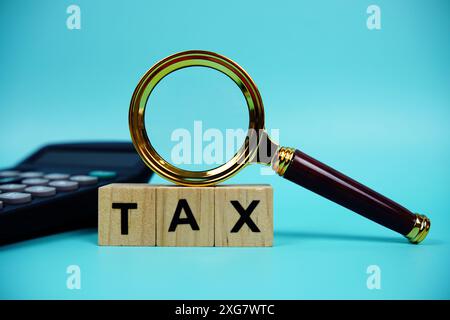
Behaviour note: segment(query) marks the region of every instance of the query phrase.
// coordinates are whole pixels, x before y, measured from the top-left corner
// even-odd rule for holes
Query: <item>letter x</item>
[[[259,228],[257,226],[252,220],[250,217],[251,214],[259,203],[261,201],[257,200],[253,200],[250,204],[247,209],[244,209],[238,201],[234,200],[230,202],[240,215],[239,219],[234,226],[231,231],[231,233],[235,233],[239,232],[239,231],[244,224],[247,224],[251,231],[254,232],[260,232]]]

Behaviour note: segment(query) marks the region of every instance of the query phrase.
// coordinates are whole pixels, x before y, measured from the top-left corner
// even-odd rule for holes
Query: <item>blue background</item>
[[[0,298],[157,298],[161,299],[234,298],[316,298],[359,299],[450,298],[449,184],[450,180],[450,41],[450,1],[282,1],[75,1],[81,8],[81,30],[67,30],[66,23],[68,1],[19,1],[0,2],[0,167],[11,166],[38,147],[49,142],[88,140],[129,140],[127,113],[131,95],[141,75],[156,61],[175,52],[190,49],[201,49],[219,52],[238,62],[249,72],[258,85],[265,103],[268,128],[279,128],[282,145],[297,147],[417,212],[427,214],[432,220],[431,232],[422,245],[409,245],[404,238],[276,176],[261,176],[258,166],[248,167],[228,183],[271,183],[275,192],[275,242],[273,248],[132,248],[98,247],[96,230],[86,230],[51,236],[0,248]],[[81,267],[82,290],[67,290],[66,285],[66,267],[72,263]],[[372,3],[381,7],[382,30],[368,30],[366,9]],[[381,268],[381,290],[368,290],[366,268],[373,263]],[[161,108],[157,114],[170,120],[172,114],[169,108]],[[209,114],[206,118],[226,127],[219,116]],[[221,93],[213,82],[210,95]],[[159,129],[168,125],[162,122],[155,125],[155,135]],[[162,179],[155,177],[151,182],[162,183]]]

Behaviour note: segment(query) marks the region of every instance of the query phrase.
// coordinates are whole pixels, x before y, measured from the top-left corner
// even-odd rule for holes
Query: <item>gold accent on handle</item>
[[[425,216],[426,215],[416,214],[415,224],[414,225],[412,229],[406,236],[411,243],[417,244],[424,240],[428,233],[430,228],[431,223],[430,219]]]
[[[280,147],[273,158],[272,165],[273,170],[279,174],[277,175],[283,176],[288,167],[292,160],[294,155],[295,149],[287,147]]]

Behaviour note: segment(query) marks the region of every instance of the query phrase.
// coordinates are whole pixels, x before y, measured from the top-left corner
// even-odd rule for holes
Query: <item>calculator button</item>
[[[17,176],[15,177],[11,177],[1,178],[0,176],[0,184],[6,183],[10,183],[20,181],[21,179]]]
[[[98,182],[98,178],[96,177],[81,175],[75,175],[77,176],[73,176],[69,179],[72,181],[78,182],[81,186],[96,184]]]
[[[0,190],[4,192],[19,192],[23,191],[26,187],[26,185],[22,184],[3,184],[5,185],[0,185]]]
[[[2,201],[7,204],[19,204],[26,203],[31,201],[31,195],[27,193],[15,192],[7,192],[9,193],[4,193],[0,194],[0,201]]]
[[[0,171],[0,177],[4,177],[4,178],[17,176],[21,173],[19,171],[9,170],[7,171]]]
[[[38,178],[43,176],[43,173],[42,172],[38,172],[31,171],[27,172],[24,172],[20,174],[20,177],[25,178]]]
[[[57,191],[72,191],[78,189],[78,182],[73,181],[61,180],[56,180],[58,181],[53,181],[49,183],[50,188],[51,187],[55,187]]]
[[[42,186],[30,186],[32,187],[27,187],[25,190],[25,192],[30,193],[32,196],[37,197],[45,197],[52,196],[56,194],[56,190],[54,187]]]
[[[117,174],[116,172],[112,171],[94,170],[89,173],[90,176],[96,177],[100,179],[107,179],[114,178]]]
[[[38,178],[29,178],[31,179],[26,179],[22,180],[22,183],[28,185],[28,186],[43,185],[47,185],[49,181],[48,179]]]
[[[50,180],[65,180],[69,178],[69,174],[57,173],[52,173],[44,175],[44,178]]]

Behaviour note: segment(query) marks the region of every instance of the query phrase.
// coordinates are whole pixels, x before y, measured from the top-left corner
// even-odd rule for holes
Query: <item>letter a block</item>
[[[156,213],[157,225],[157,246],[214,246],[214,188],[210,187],[195,187],[195,188],[175,186],[161,186],[156,189],[157,195]]]
[[[145,184],[110,184],[99,188],[99,210],[98,237],[99,245],[149,246],[156,246],[156,219],[155,215],[156,195],[155,188]]]
[[[219,186],[215,188],[215,246],[272,246],[273,238],[273,190],[271,186],[267,185],[230,185],[228,186]]]

